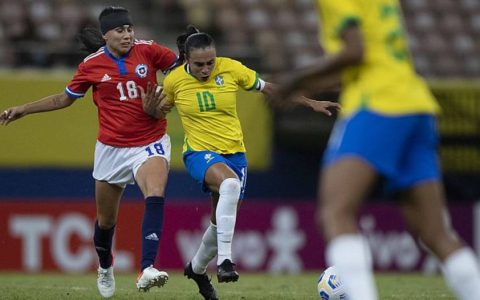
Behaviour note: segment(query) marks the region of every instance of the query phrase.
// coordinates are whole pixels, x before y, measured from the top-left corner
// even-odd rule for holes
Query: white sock
[[[226,178],[221,184],[219,190],[219,199],[216,210],[217,230],[217,237],[218,253],[217,264],[219,265],[226,259],[232,260],[231,255],[232,243],[236,219],[237,205],[239,199],[241,186],[239,180],[235,178]]]
[[[200,246],[192,260],[192,268],[195,273],[200,274],[204,274],[206,271],[209,262],[214,258],[217,253],[217,226],[211,223],[210,223],[203,236]]]
[[[474,253],[470,248],[464,247],[454,252],[446,258],[442,265],[442,269],[446,281],[449,286],[454,292],[458,298],[464,300],[467,299],[480,299],[480,276],[479,263]]]
[[[378,298],[372,270],[372,259],[370,249],[366,240],[360,234],[345,234],[334,238],[328,245],[326,251],[326,258],[328,266],[335,266],[339,273],[340,280],[344,285],[349,300],[374,300]]]

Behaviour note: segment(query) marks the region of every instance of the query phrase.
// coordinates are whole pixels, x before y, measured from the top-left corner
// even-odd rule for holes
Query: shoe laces
[[[108,270],[100,270],[98,273],[98,279],[99,279],[101,284],[105,286],[111,286],[111,278],[110,278]]]
[[[234,267],[237,265],[233,263],[229,260],[225,260],[221,265],[222,269],[225,271],[230,272],[235,271]]]

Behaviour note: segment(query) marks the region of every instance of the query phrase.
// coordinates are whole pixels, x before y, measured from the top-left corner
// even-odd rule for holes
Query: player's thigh
[[[110,228],[116,224],[119,209],[119,205],[124,189],[123,187],[103,181],[96,180],[95,185],[95,194],[97,214],[97,218],[100,228]]]
[[[345,156],[327,167],[320,178],[319,203],[317,207],[316,219],[319,230],[323,232],[324,238],[328,241],[339,235],[346,234],[355,234],[357,231],[356,217],[359,206],[376,179],[376,174],[373,168],[359,158],[350,156]]]
[[[136,176],[136,180],[139,187],[145,197],[154,196],[164,196],[166,186],[168,177],[168,162],[162,157],[153,157],[146,160],[138,169]]]
[[[144,197],[155,196],[164,196],[165,189],[167,182],[171,151],[171,146],[170,137],[166,134],[158,140],[150,144],[143,147],[138,147],[134,149],[132,160],[132,169],[135,179],[144,196]]]
[[[218,193],[221,184],[225,179],[230,178],[239,178],[236,174],[226,163],[222,162],[217,162],[210,166],[207,170],[205,174],[205,178],[204,179],[205,183],[212,192]]]
[[[359,206],[375,183],[377,177],[375,169],[369,164],[356,155],[346,155],[323,169],[319,181],[319,204],[320,208],[328,209],[335,213],[342,212],[355,213]]]

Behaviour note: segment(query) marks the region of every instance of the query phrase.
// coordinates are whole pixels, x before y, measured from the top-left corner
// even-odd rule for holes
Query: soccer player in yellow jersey
[[[236,110],[237,92],[240,88],[247,90],[259,91],[273,98],[278,88],[272,84],[261,80],[257,73],[235,60],[224,57],[217,57],[214,41],[208,34],[199,32],[193,26],[189,26],[186,33],[180,36],[177,41],[180,52],[180,60],[185,57],[186,63],[173,70],[164,80],[164,92],[168,103],[173,104],[177,109],[182,122],[185,134],[183,157],[186,168],[192,177],[203,186],[203,190],[211,192],[212,206],[211,223],[204,234],[201,245],[190,263],[186,266],[184,275],[196,282],[204,299],[217,299],[216,293],[206,273],[207,264],[217,255],[217,274],[218,282],[228,282],[237,281],[239,277],[231,256],[231,248],[239,200],[243,199],[247,175],[247,164],[242,131]],[[331,115],[329,109],[339,109],[339,104],[326,101],[317,101],[303,97],[296,97],[294,102],[310,107],[316,111]],[[158,111],[157,105],[154,101],[153,110],[145,109],[149,114],[162,117],[162,110]],[[147,89],[147,98],[151,95],[151,89]]]
[[[438,161],[437,150],[438,139],[435,125],[438,106],[423,80],[415,73],[407,46],[405,30],[402,24],[401,11],[398,0],[317,0],[320,23],[321,41],[327,54],[318,64],[295,73],[283,87],[285,96],[296,90],[311,90],[320,87],[326,79],[340,75],[342,86],[341,100],[342,113],[334,128],[325,154],[319,184],[318,224],[327,242],[326,257],[327,264],[336,266],[345,285],[349,299],[369,300],[377,298],[372,269],[372,259],[368,244],[359,231],[355,220],[359,207],[379,177],[385,178],[388,190],[398,192],[400,206],[407,225],[413,235],[421,240],[439,259],[446,281],[460,299],[480,299],[480,273],[474,253],[460,240],[451,227],[445,203],[445,198]]]

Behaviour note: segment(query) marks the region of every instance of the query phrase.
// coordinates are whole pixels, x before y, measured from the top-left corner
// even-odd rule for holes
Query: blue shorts
[[[192,177],[201,185],[204,192],[210,192],[204,181],[206,172],[211,165],[221,162],[230,167],[237,175],[241,182],[241,186],[240,201],[244,198],[247,176],[247,162],[245,153],[241,152],[230,154],[220,154],[209,151],[188,151],[183,154],[183,160],[187,170]]]
[[[337,121],[334,128],[322,162],[325,166],[345,156],[356,156],[367,162],[381,175],[385,177],[387,191],[396,191],[406,189],[414,186],[419,182],[431,180],[440,180],[440,170],[437,150],[438,142],[438,135],[436,127],[436,119],[434,115],[426,114],[421,114],[397,116],[387,116],[367,111],[360,111],[349,118]]]

